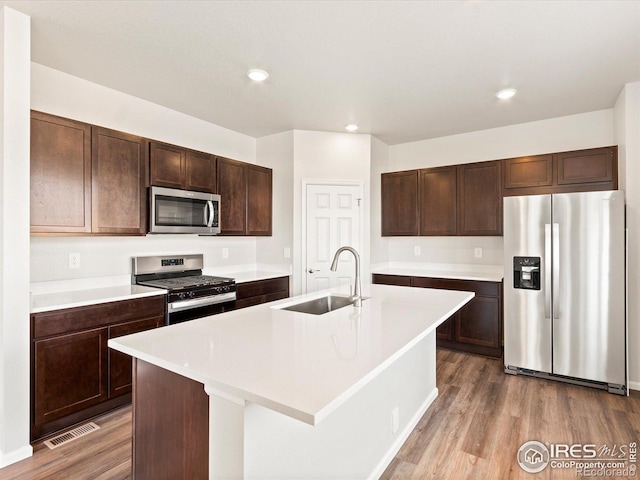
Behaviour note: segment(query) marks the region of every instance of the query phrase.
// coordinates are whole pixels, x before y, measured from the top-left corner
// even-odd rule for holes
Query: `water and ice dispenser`
[[[513,270],[514,288],[517,289],[540,290],[540,257],[513,257]]]

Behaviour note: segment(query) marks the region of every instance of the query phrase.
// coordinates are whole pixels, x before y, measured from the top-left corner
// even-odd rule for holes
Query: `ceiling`
[[[246,1],[47,1],[6,1],[2,3],[31,16],[33,61],[254,137],[290,130],[343,131],[346,123],[355,122],[360,126],[359,133],[370,133],[389,145],[513,124],[611,108],[625,83],[640,81],[640,1]],[[271,74],[267,81],[258,85],[245,76],[249,68],[263,68]],[[495,92],[505,86],[518,89],[518,95],[507,102],[496,99]]]

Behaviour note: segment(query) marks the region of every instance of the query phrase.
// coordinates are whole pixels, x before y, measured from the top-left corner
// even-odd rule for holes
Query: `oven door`
[[[233,303],[236,299],[236,291],[193,299],[183,300],[168,303],[168,324],[172,324],[179,323],[207,316],[218,314],[233,309]]]
[[[189,233],[211,235],[220,233],[219,215],[220,207],[220,196],[213,194],[173,189],[155,186],[150,188],[150,233]]]

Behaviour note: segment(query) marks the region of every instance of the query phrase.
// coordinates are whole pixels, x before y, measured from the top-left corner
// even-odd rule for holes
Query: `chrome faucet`
[[[355,284],[353,294],[350,299],[355,307],[361,307],[362,305],[361,291],[360,272],[360,259],[359,255],[355,249],[349,246],[344,246],[339,248],[336,252],[331,265],[330,270],[332,271],[336,271],[338,266],[338,259],[341,253],[346,250],[350,252],[354,255],[355,261],[355,277],[354,282]]]

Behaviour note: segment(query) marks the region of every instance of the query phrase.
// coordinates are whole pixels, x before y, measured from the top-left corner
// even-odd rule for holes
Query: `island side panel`
[[[132,471],[134,480],[155,480],[165,478],[199,480],[208,478],[209,434],[209,399],[202,384],[171,372],[138,359],[133,358],[133,452]]]
[[[345,402],[316,425],[312,426],[255,404],[248,404],[245,410],[244,431],[245,445],[245,478],[252,479],[375,479],[381,475],[438,394],[436,386],[436,357],[435,332],[431,332]],[[397,430],[393,424],[393,411],[398,408]]]

